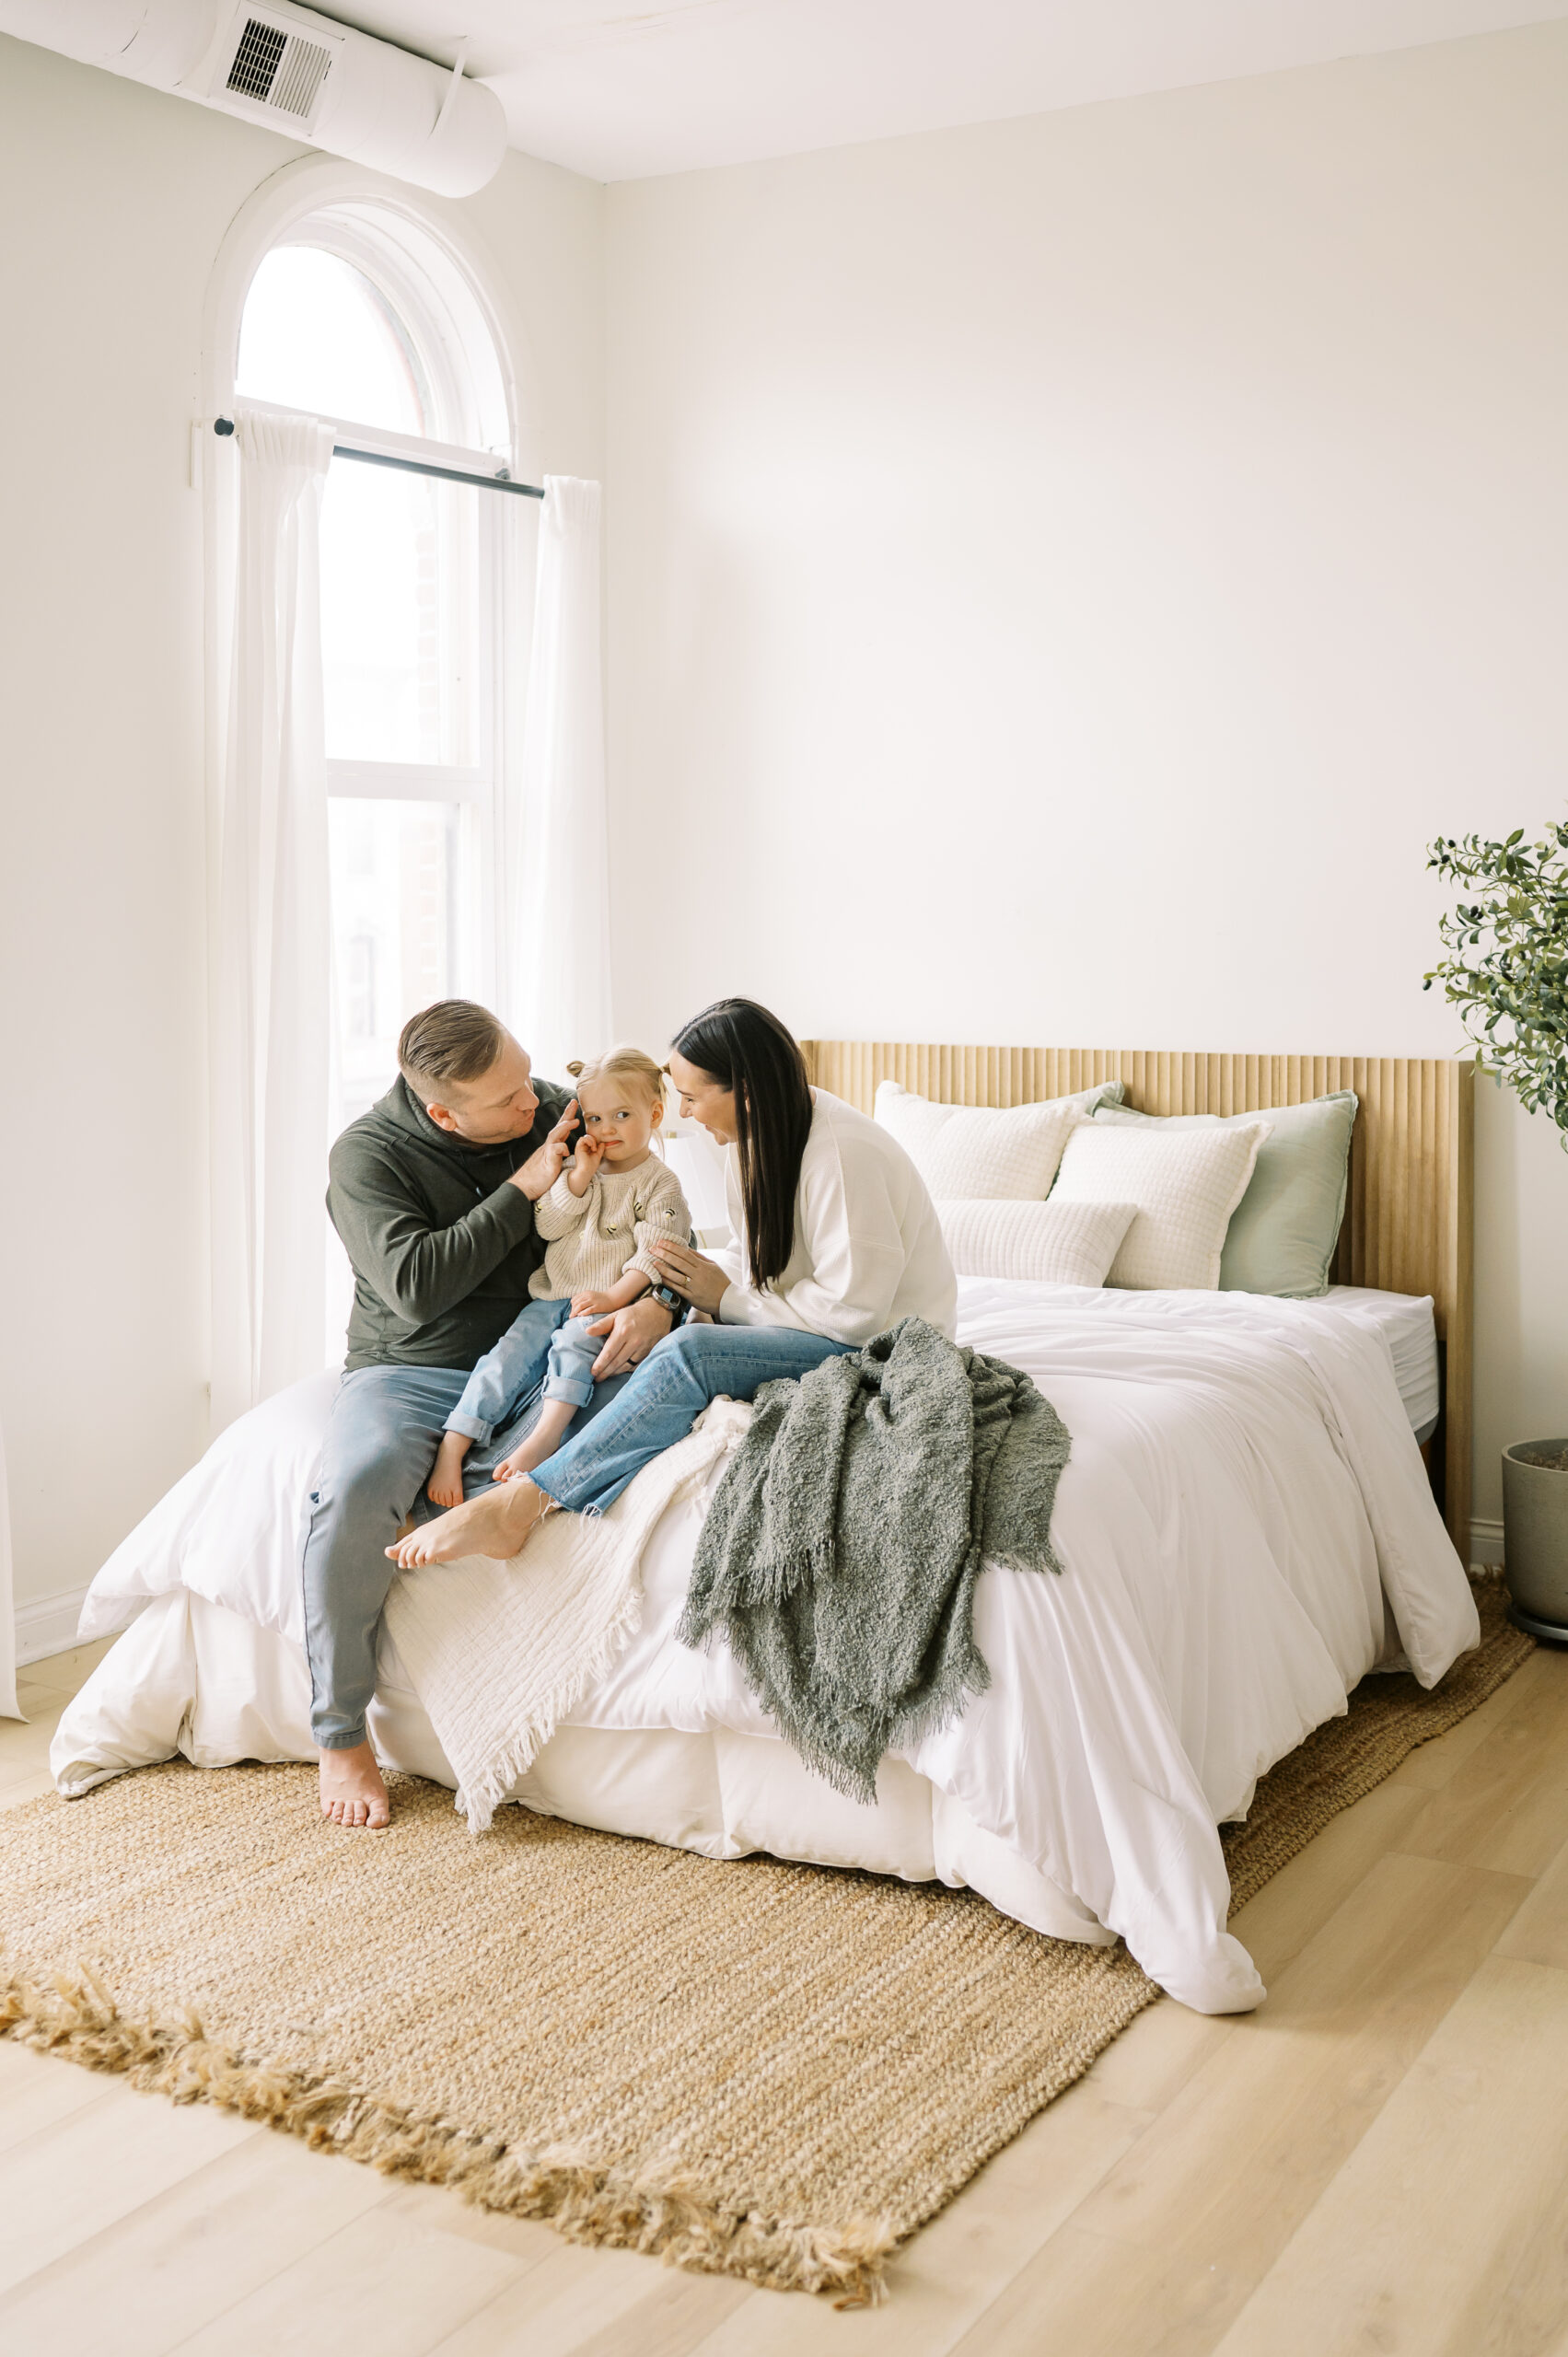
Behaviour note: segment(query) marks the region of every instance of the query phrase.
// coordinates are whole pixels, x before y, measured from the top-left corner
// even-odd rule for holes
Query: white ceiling
[[[760,158],[960,123],[999,119],[1436,41],[1568,16],[1568,0],[676,0],[640,7],[623,0],[326,0],[323,11],[449,63],[460,37],[470,36],[469,70],[491,82],[505,104],[513,145],[602,180],[624,180]]]

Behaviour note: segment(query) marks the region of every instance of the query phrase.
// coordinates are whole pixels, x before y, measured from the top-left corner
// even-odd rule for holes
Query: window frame
[[[459,899],[464,921],[457,928],[458,951],[449,979],[454,994],[492,1000],[497,979],[497,894],[482,881],[494,877],[501,831],[497,821],[501,761],[505,739],[502,650],[506,598],[506,574],[497,496],[475,489],[475,573],[479,589],[472,650],[478,671],[474,697],[478,761],[470,764],[421,763],[329,757],[325,765],[328,800],[447,802],[459,807]],[[414,437],[323,415],[337,439],[386,456],[407,457],[480,474],[495,472],[496,453],[425,437]],[[333,465],[354,465],[354,460],[334,457]]]
[[[242,314],[255,272],[273,249],[290,242],[318,243],[364,273],[405,322],[411,284],[426,327],[443,310],[454,332],[441,349],[460,351],[478,397],[456,441],[406,436],[342,420],[343,439],[391,455],[425,457],[486,475],[506,468],[517,481],[540,482],[544,458],[539,429],[542,388],[527,318],[459,210],[337,157],[318,153],[299,156],[268,176],[238,208],[220,241],[205,289],[199,398],[190,420],[186,480],[200,506],[203,572],[203,731],[205,895],[210,930],[220,923],[220,861],[234,622],[239,485],[232,441],[214,437],[214,420],[233,414]],[[526,688],[532,611],[532,557],[516,534],[500,531],[501,510],[534,513],[534,503],[476,492],[501,547],[488,645],[490,690],[481,708],[490,720],[488,800],[493,890],[481,889],[471,922],[482,965],[503,998],[513,950],[504,878],[513,845],[512,790]],[[338,1364],[350,1278],[343,1250],[323,1209],[320,1226],[328,1264],[327,1364]],[[356,762],[327,783],[332,799],[371,798],[368,767],[380,771],[377,784],[415,790],[414,777]],[[484,782],[448,772],[444,781],[471,827],[482,804],[470,790]],[[211,1137],[206,1059],[203,1060],[199,1117]],[[429,388],[445,417],[450,385],[445,377]],[[215,962],[208,957],[207,989],[215,989]],[[332,215],[331,237],[319,234],[323,214]],[[433,799],[423,778],[415,799]]]
[[[408,436],[336,418],[343,439],[391,455],[422,457],[488,475],[505,468],[517,481],[541,481],[540,389],[526,319],[484,249],[474,244],[458,209],[332,156],[299,156],[273,174],[241,204],[222,238],[204,294],[200,408],[191,422],[187,480],[202,504],[204,560],[203,741],[208,905],[216,911],[238,528],[238,471],[231,441],[214,440],[213,421],[233,410],[243,308],[256,271],[272,250],[291,243],[317,243],[364,273],[415,335],[436,403],[448,415],[469,383],[476,392],[463,440]],[[512,952],[504,877],[510,851],[510,780],[520,742],[532,616],[532,554],[503,545],[496,564],[482,715],[487,722],[492,889],[481,889],[477,914],[484,977],[503,996]],[[534,512],[535,503],[475,492],[499,542],[502,509]],[[453,797],[471,805],[482,779],[447,776]],[[431,369],[431,338],[443,356],[460,351],[464,368]],[[351,793],[370,798],[364,768],[340,781]]]
[[[235,272],[226,337],[227,401],[235,398],[239,337],[251,279],[268,255],[283,247],[312,248],[329,253],[366,279],[411,354],[427,402],[444,420],[457,416],[475,430],[498,424],[495,385],[487,393],[475,365],[475,334],[483,336],[505,410],[504,443],[415,435],[323,412],[308,412],[333,428],[335,440],[383,456],[408,458],[480,476],[516,472],[515,398],[504,327],[472,263],[419,207],[359,184],[295,206],[267,233],[251,237],[242,281]],[[474,490],[476,609],[473,627],[475,760],[464,764],[385,761],[330,757],[325,767],[328,801],[413,801],[455,806],[458,816],[456,902],[447,986],[455,993],[494,1003],[505,965],[502,803],[503,764],[519,732],[507,701],[520,702],[524,674],[505,653],[519,584],[505,546],[502,495]],[[476,318],[468,326],[456,318],[450,298],[454,273]],[[306,414],[285,403],[257,401],[282,415]],[[448,282],[443,288],[427,266],[436,259]],[[308,158],[300,178],[319,178]]]

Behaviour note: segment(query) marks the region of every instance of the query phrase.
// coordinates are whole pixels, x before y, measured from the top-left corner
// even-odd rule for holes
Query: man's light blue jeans
[[[659,1341],[613,1400],[598,1407],[597,1414],[528,1478],[561,1506],[578,1512],[601,1510],[614,1501],[648,1460],[686,1435],[703,1408],[719,1395],[749,1401],[761,1385],[773,1377],[799,1377],[826,1358],[857,1347],[784,1327],[687,1325]]]
[[[366,1739],[366,1713],[375,1689],[377,1637],[386,1596],[397,1568],[383,1553],[407,1516],[428,1512],[423,1494],[446,1423],[470,1379],[468,1370],[383,1364],[345,1373],[334,1400],[314,1491],[302,1561],[306,1641],[312,1678],[312,1733],[323,1748],[349,1748]],[[471,1449],[464,1466],[465,1492],[470,1495],[489,1486],[494,1463],[520,1440],[532,1422],[536,1403],[530,1400],[520,1417],[497,1434],[491,1447]],[[599,1383],[578,1416],[585,1425],[633,1379],[622,1375]]]
[[[587,1405],[593,1392],[592,1365],[605,1345],[605,1336],[587,1331],[598,1319],[571,1318],[569,1299],[530,1300],[492,1350],[478,1363],[445,1427],[483,1446],[542,1387],[542,1397],[564,1400],[579,1409]]]

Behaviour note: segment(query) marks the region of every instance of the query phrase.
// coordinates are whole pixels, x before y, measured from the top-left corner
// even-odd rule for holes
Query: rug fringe
[[[56,1977],[47,1990],[19,1976],[0,1981],[0,2037],[110,2074],[180,2103],[205,2101],[392,2175],[448,2187],[476,2207],[541,2220],[572,2242],[640,2251],[686,2270],[740,2276],[765,2288],[830,2294],[840,2308],[878,2305],[888,2298],[883,2272],[898,2239],[887,2219],[856,2216],[835,2227],[724,2209],[682,2165],[655,2162],[632,2172],[610,2168],[572,2147],[508,2148],[290,2064],[250,2060],[210,2039],[193,2011],[178,2021],[136,2023],[122,2015],[110,1991],[89,1965]]]

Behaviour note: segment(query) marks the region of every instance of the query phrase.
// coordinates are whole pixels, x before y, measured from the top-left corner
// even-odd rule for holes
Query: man
[[[577,1121],[575,1105],[556,1086],[532,1083],[529,1057],[493,1015],[469,1001],[446,1000],[410,1020],[399,1039],[400,1077],[387,1096],[339,1136],[330,1156],[329,1212],[355,1272],[345,1371],[328,1429],[303,1557],[305,1616],[323,1816],[344,1827],[384,1828],[389,1817],[387,1791],[366,1732],[366,1713],[375,1688],[377,1631],[394,1568],[383,1551],[418,1502],[445,1424],[477,1359],[493,1347],[527,1301],[529,1276],[544,1258],[532,1207],[560,1176]],[[595,1381],[630,1371],[671,1328],[673,1311],[647,1295],[606,1320]]]

